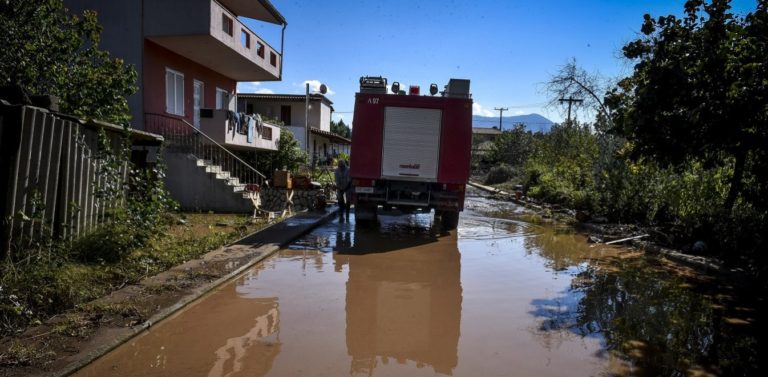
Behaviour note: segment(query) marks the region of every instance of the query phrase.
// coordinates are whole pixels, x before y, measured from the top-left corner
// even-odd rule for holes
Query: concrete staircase
[[[246,184],[226,170],[209,160],[201,159],[191,154],[165,151],[164,157],[167,168],[165,180],[166,185],[172,196],[180,205],[182,210],[191,211],[208,211],[232,213],[252,213],[254,208],[246,190]]]

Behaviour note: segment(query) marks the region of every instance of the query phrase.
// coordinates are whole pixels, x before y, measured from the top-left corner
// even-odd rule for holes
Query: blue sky
[[[331,0],[327,1],[271,0],[288,21],[285,37],[283,82],[241,83],[237,89],[242,92],[304,93],[304,82],[325,83],[330,89],[328,96],[334,103],[334,119],[342,118],[350,124],[360,75],[381,75],[404,86],[420,85],[425,92],[431,83],[437,83],[440,88],[451,78],[470,78],[475,115],[498,115],[493,107],[509,107],[507,115],[539,113],[557,122],[565,118],[561,110],[543,107],[548,98],[540,85],[572,57],[581,67],[609,78],[631,74],[631,65],[621,59],[621,47],[636,37],[645,12],[655,16],[682,13],[684,0],[602,0],[560,1],[546,0],[524,1],[416,1]],[[280,43],[280,26],[245,19],[245,23],[277,49]],[[733,0],[734,12],[744,13],[755,8],[756,0]]]

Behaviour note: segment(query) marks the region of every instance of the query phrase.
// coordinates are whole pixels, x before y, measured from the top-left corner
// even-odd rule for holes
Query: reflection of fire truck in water
[[[436,374],[451,375],[458,364],[458,342],[460,333],[462,298],[460,254],[456,244],[456,234],[432,239],[422,235],[394,241],[391,234],[375,234],[355,239],[355,245],[333,254],[335,266],[338,272],[347,264],[349,270],[346,295],[346,340],[348,352],[351,357],[351,375],[372,375],[375,368],[385,369],[388,362],[403,364],[409,361],[418,366],[426,365],[431,367]],[[384,370],[381,374],[387,375],[394,370]]]
[[[419,86],[411,86],[406,94],[395,81],[392,85],[392,94],[388,94],[386,78],[379,77],[361,77],[360,82],[360,91],[356,96],[351,154],[351,176],[355,187],[357,220],[375,220],[379,204],[385,208],[394,207],[406,212],[416,209],[433,209],[446,228],[455,228],[458,222],[458,213],[463,210],[465,190],[469,175],[470,166],[472,114],[472,101],[469,92],[469,80],[451,79],[439,96],[437,84],[430,84],[430,95],[421,95]]]

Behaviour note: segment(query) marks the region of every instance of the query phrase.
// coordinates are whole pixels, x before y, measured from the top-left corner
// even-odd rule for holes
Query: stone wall
[[[268,211],[283,211],[286,207],[286,189],[280,188],[267,187],[262,189],[260,193],[261,201],[261,208]],[[313,210],[318,196],[323,191],[319,190],[305,190],[293,189],[293,211],[301,211],[306,209]]]

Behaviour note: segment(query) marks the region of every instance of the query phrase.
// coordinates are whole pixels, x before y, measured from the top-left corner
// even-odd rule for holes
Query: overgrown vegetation
[[[755,11],[743,17],[730,14],[728,0],[687,1],[683,18],[645,16],[640,38],[624,46],[624,56],[635,63],[633,74],[611,85],[579,68],[572,60],[548,84],[549,91],[557,98],[572,96],[586,99],[584,104],[595,116],[595,122],[588,124],[568,120],[547,133],[532,133],[519,127],[503,133],[486,157],[493,164],[507,164],[498,170],[516,172],[506,184],[523,184],[529,197],[578,209],[594,217],[603,216],[612,221],[641,224],[656,229],[657,241],[688,249],[693,242],[701,240],[708,246],[705,252],[731,263],[752,268],[756,274],[762,274],[768,264],[763,251],[768,227],[768,114],[768,67],[765,63],[765,53],[768,49],[768,2],[760,1]]]
[[[288,170],[294,172],[298,171],[299,167],[307,164],[307,153],[299,147],[299,143],[295,138],[292,132],[284,128],[280,134],[280,138],[277,143],[278,149],[276,152],[234,152],[244,161],[266,175],[267,179],[271,179],[271,173],[275,170]]]
[[[104,222],[80,238],[55,239],[45,236],[38,239],[15,239],[12,251],[0,261],[0,333],[4,335],[18,332],[28,325],[102,295],[147,273],[168,267],[178,262],[180,257],[200,252],[173,252],[174,257],[168,256],[167,251],[153,248],[162,238],[159,234],[168,227],[167,216],[175,207],[162,183],[164,164],[139,168],[130,163],[130,142],[128,131],[121,140],[109,139],[103,131],[99,133],[99,147],[92,150],[103,181],[94,194],[111,205],[104,209]],[[80,16],[69,14],[61,0],[24,1],[0,2],[0,31],[4,36],[0,53],[0,79],[3,85],[18,85],[32,95],[55,95],[61,98],[61,112],[127,125],[130,118],[126,98],[135,91],[136,72],[118,59],[113,59],[98,47],[101,29],[94,12],[86,12]],[[196,241],[191,245],[168,246],[171,250],[200,248],[220,244],[221,240],[215,239],[209,242]],[[44,225],[40,213],[20,214],[20,220]],[[33,205],[37,209],[46,208],[41,200]],[[79,209],[74,203],[70,209],[75,214]]]
[[[142,246],[128,249],[117,262],[96,258],[85,259],[78,252],[84,248],[59,249],[47,259],[25,264],[3,264],[2,269],[3,278],[0,284],[0,332],[3,336],[18,333],[31,324],[36,324],[50,316],[89,302],[125,285],[133,283],[201,255],[220,246],[233,241],[263,226],[263,222],[253,223],[249,216],[237,215],[188,214],[184,215],[165,215],[157,225],[162,232],[151,235]],[[86,244],[92,242],[91,237],[77,241]],[[81,309],[95,309],[87,305]],[[113,307],[108,310],[116,310],[121,308]]]
[[[0,1],[0,33],[3,37],[0,44],[0,85],[19,85],[31,95],[55,95],[61,99],[61,111],[68,114],[120,124],[126,124],[130,118],[126,97],[136,92],[137,73],[133,67],[125,65],[122,59],[111,58],[108,52],[99,49],[100,35],[102,28],[97,21],[95,12],[87,11],[80,15],[73,15],[66,11],[61,0],[16,0],[12,1]]]

